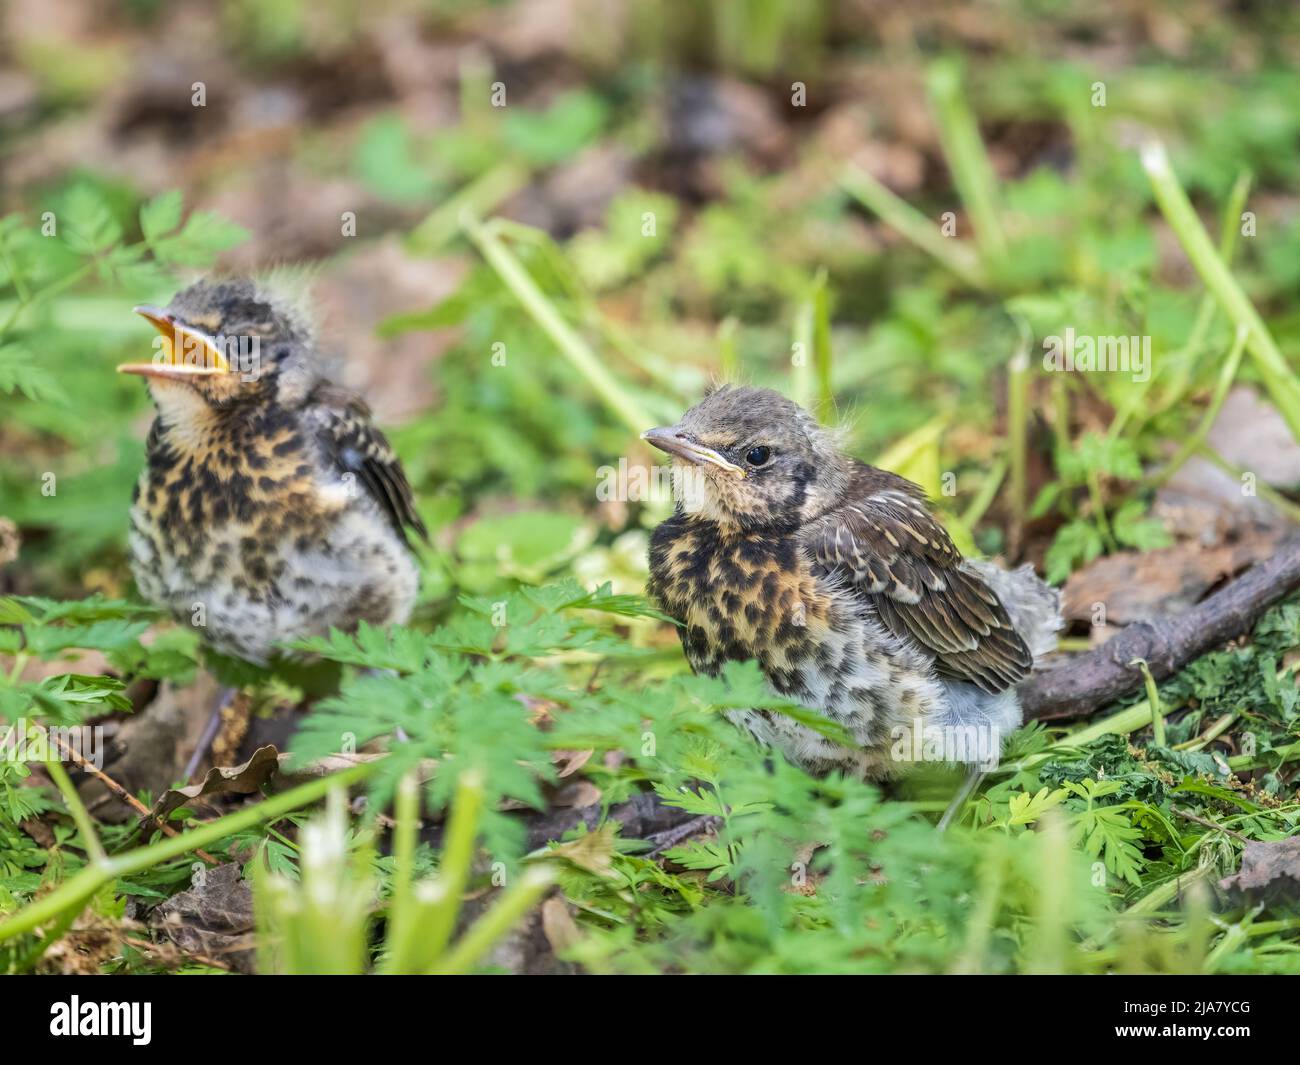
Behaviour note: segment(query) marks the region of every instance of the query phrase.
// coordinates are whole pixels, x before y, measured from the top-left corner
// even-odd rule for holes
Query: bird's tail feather
[[[1056,648],[1058,631],[1063,627],[1060,592],[1040,579],[1028,563],[1014,570],[1007,570],[989,561],[968,561],[964,565],[979,577],[997,594],[1008,614],[1013,625],[1036,660]]]

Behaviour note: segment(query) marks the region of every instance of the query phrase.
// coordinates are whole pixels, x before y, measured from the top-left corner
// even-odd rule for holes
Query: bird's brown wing
[[[860,465],[843,502],[808,528],[806,544],[818,565],[826,571],[840,574],[874,605],[883,624],[896,636],[912,639],[934,654],[938,673],[974,683],[986,692],[1002,691],[1022,679],[1032,667],[1032,657],[995,593],[976,575],[961,568],[962,558],[945,530],[927,509],[920,489],[904,479]]]
[[[308,403],[319,443],[341,472],[353,475],[385,513],[400,537],[406,540],[406,530],[410,529],[427,542],[428,533],[416,511],[412,491],[400,462],[384,435],[373,423],[370,409],[359,396],[337,385],[321,384],[313,392]]]

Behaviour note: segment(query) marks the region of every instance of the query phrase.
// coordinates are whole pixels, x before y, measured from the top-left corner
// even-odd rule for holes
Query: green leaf
[[[139,213],[141,230],[146,241],[152,242],[177,229],[181,223],[183,202],[182,194],[178,188],[162,193],[142,206]]]
[[[1130,500],[1124,504],[1111,516],[1111,527],[1116,539],[1120,544],[1146,551],[1169,546],[1174,542],[1163,524],[1157,519],[1145,517],[1146,509],[1141,500]]]
[[[1093,525],[1085,520],[1075,520],[1060,528],[1046,554],[1045,559],[1046,578],[1050,583],[1057,584],[1065,580],[1079,562],[1086,563],[1102,554],[1104,545],[1100,535]]]

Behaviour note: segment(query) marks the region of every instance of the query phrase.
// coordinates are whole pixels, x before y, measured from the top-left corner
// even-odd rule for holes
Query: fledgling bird
[[[1022,722],[1014,687],[1053,645],[1060,622],[1059,594],[1041,582],[1028,565],[1014,571],[963,559],[916,484],[843,454],[834,435],[796,404],[771,390],[725,385],[711,392],[673,427],[648,430],[642,437],[673,457],[674,514],[655,530],[650,544],[650,593],[681,626],[679,634],[693,670],[716,675],[728,660],[756,660],[775,692],[822,713],[848,731],[854,745],[844,746],[778,712],[756,709],[731,712],[733,721],[813,774],[838,770],[875,781],[899,776],[922,747],[905,741],[919,730],[942,761],[983,763],[997,758],[1003,740]]]
[[[197,282],[176,295],[168,308],[136,307],[164,337],[153,361],[119,366],[118,371],[146,377],[157,411],[147,442],[147,464],[135,488],[129,544],[133,570],[142,595],[187,623],[201,624],[202,637],[220,652],[263,665],[283,642],[326,633],[332,626],[351,631],[363,620],[380,626],[406,621],[417,593],[418,570],[408,542],[408,531],[427,539],[403,469],[360,397],[324,378],[308,318],[287,299],[248,279]]]

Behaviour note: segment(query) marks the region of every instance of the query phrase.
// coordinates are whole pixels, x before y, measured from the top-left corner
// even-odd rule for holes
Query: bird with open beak
[[[199,630],[205,642],[226,654],[263,665],[287,642],[361,624],[399,624],[408,617],[418,589],[418,572],[407,535],[426,536],[400,463],[359,397],[324,378],[308,317],[281,295],[250,280],[201,281],[179,293],[167,308],[137,307],[162,337],[151,360],[118,366],[119,372],[144,377],[157,409],[130,515],[129,549],[135,578],[143,596]]]
[[[916,484],[845,455],[835,436],[795,403],[770,390],[725,386],[712,391],[674,426],[649,430],[642,437],[672,457],[675,513],[656,529],[651,539],[649,591],[677,622],[687,660],[696,672],[716,675],[728,660],[756,660],[775,692],[820,712],[847,731],[853,743],[846,746],[780,712],[758,709],[734,711],[733,721],[815,774],[839,770],[877,781],[902,774],[921,751],[947,762],[995,762],[1003,741],[1022,721],[1014,687],[1053,645],[1060,624],[1059,597],[1026,567],[1013,571],[963,559]]]

